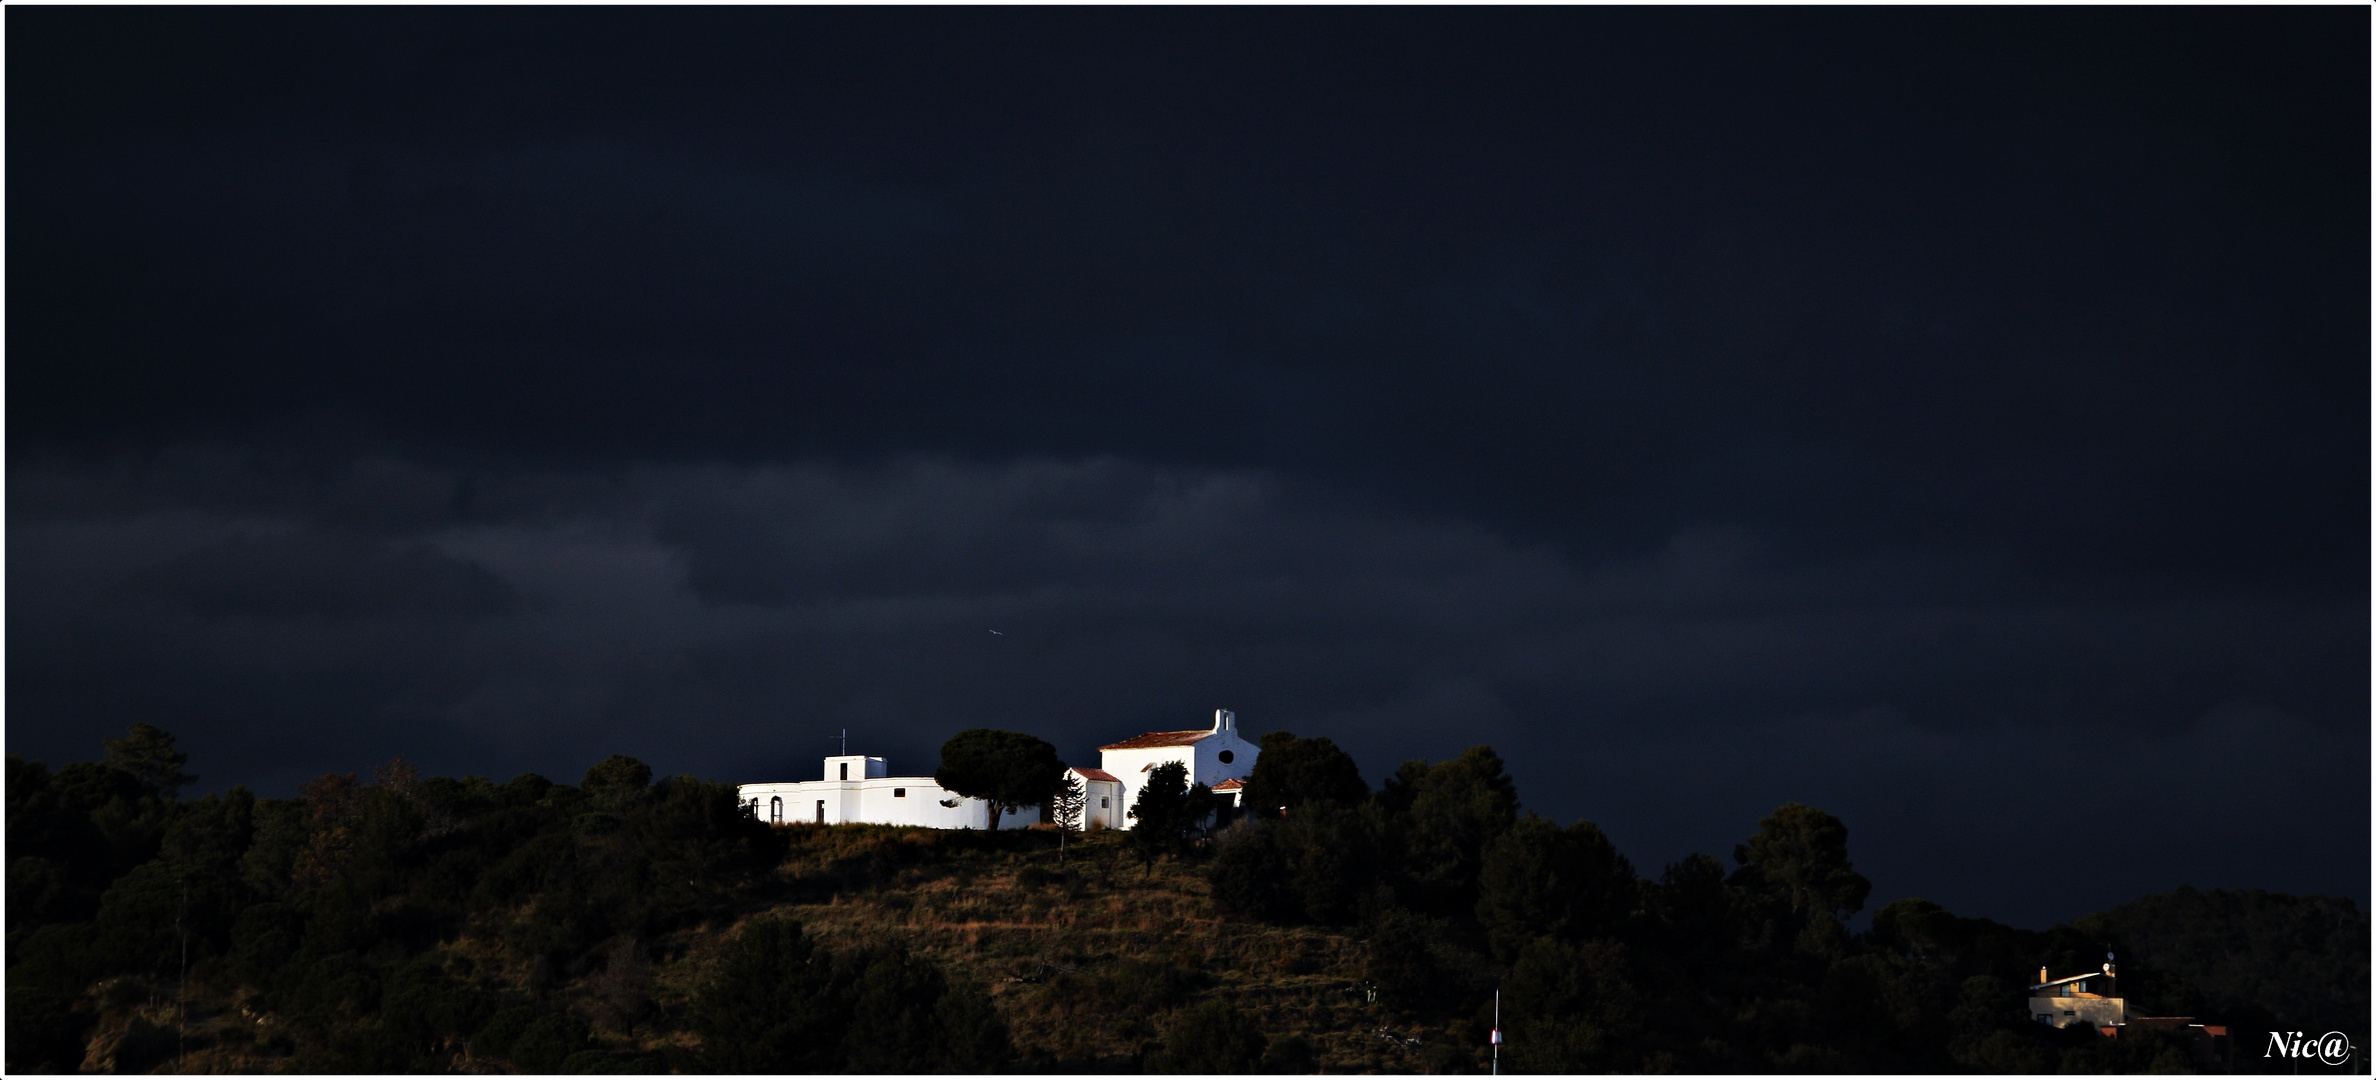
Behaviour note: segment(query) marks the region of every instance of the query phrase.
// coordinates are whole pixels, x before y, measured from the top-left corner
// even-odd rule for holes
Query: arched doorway
[[[781,824],[783,820],[783,800],[780,796],[771,798],[770,805],[770,824]]]

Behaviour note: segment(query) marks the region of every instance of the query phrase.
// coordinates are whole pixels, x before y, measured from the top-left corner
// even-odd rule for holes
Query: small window
[[[815,823],[821,825],[825,823],[825,802],[822,800],[817,800],[815,804]]]
[[[2035,1021],[2041,1024],[2051,1024],[2053,1019],[2052,1014],[2048,1013],[2043,1013],[2039,1014],[2035,1014]]]
[[[1100,797],[1100,809],[1110,808],[1110,797]]]
[[[775,797],[770,799],[770,823],[780,824],[783,822],[783,801],[781,797]]]
[[[849,764],[845,762],[839,764],[839,779],[845,783],[849,778],[848,773]]]
[[[1218,760],[1223,764],[1231,764],[1234,760],[1234,754],[1232,751],[1224,750],[1218,753]]]
[[[893,797],[898,798],[904,798],[906,795],[906,790],[903,788],[895,788],[893,791]]]

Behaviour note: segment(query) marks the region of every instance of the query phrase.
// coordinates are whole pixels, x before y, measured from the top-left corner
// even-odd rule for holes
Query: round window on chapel
[[[1232,751],[1223,750],[1218,755],[1218,760],[1223,764],[1233,763],[1234,755]]]

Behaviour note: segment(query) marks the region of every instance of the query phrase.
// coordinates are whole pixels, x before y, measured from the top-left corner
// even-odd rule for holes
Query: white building
[[[1212,729],[1152,732],[1101,747],[1102,771],[1117,779],[1122,789],[1120,803],[1124,816],[1137,798],[1154,766],[1174,762],[1184,764],[1188,785],[1202,783],[1212,788],[1233,810],[1238,804],[1243,779],[1251,773],[1260,748],[1240,738],[1232,711],[1217,709]],[[1125,815],[1121,828],[1132,824]]]
[[[1127,817],[1127,806],[1122,799],[1122,785],[1118,778],[1100,769],[1073,766],[1068,771],[1082,787],[1085,799],[1081,825],[1082,830],[1127,828],[1130,823]]]
[[[825,757],[822,778],[814,781],[741,784],[739,798],[769,824],[826,824],[867,823],[957,829],[979,829],[988,812],[985,800],[960,796],[942,789],[931,777],[891,777],[884,758],[850,755]],[[1250,774],[1259,748],[1239,737],[1231,711],[1217,709],[1212,729],[1148,733],[1100,748],[1103,769],[1073,767],[1069,773],[1081,782],[1086,799],[1081,827],[1127,829],[1134,824],[1127,814],[1154,766],[1177,761],[1185,767],[1187,784],[1206,783],[1233,810],[1238,804],[1243,778]],[[1000,829],[1022,828],[1042,820],[1039,806],[1006,807],[997,822]]]
[[[742,802],[754,807],[760,820],[772,824],[812,823],[817,824],[870,823],[956,829],[979,829],[988,814],[985,800],[960,796],[942,789],[931,777],[889,777],[885,758],[843,755],[824,758],[823,778],[816,781],[742,784],[738,789]],[[1040,821],[1038,806],[1007,807],[998,820],[999,829],[1021,828]]]

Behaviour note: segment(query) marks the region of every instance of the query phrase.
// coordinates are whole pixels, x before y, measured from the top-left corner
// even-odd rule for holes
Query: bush
[[[497,1011],[470,1041],[473,1056],[506,1058],[511,1055],[514,1042],[527,1028],[544,1015],[544,1010],[531,1006],[515,1006]]]
[[[1445,981],[1429,945],[1444,935],[1446,927],[1402,908],[1392,908],[1380,913],[1369,928],[1364,976],[1376,987],[1381,1000],[1395,1007],[1416,1008],[1432,1004]]]
[[[232,969],[243,982],[260,987],[269,986],[278,972],[297,952],[304,938],[306,916],[300,909],[284,903],[259,903],[248,906],[240,913],[232,932]]]
[[[984,993],[972,986],[951,986],[938,965],[895,948],[867,953],[853,985],[847,1009],[851,1020],[844,1041],[843,1069],[858,1072],[948,1072],[981,1073],[996,1071],[1011,1056],[1007,1029]]]
[[[418,961],[394,975],[381,1005],[382,1023],[421,1049],[433,1048],[448,1035],[468,1036],[479,1029],[488,1019],[494,1005],[482,991],[447,976],[432,962]]]
[[[936,1071],[982,1074],[1002,1070],[1014,1054],[1008,1028],[985,991],[969,982],[952,985],[934,1006],[933,1022],[937,1034],[936,1049],[928,1064]]]
[[[396,1033],[380,1027],[357,1026],[339,1028],[330,1032],[325,1044],[314,1046],[297,1055],[290,1063],[292,1072],[331,1074],[389,1074],[430,1070],[432,1063],[411,1053]]]
[[[513,1042],[509,1056],[514,1065],[523,1073],[553,1074],[565,1071],[562,1066],[573,1055],[586,1048],[589,1031],[585,1022],[568,1013],[548,1013],[527,1026]]]
[[[1623,945],[1601,940],[1574,945],[1551,938],[1538,938],[1522,950],[1508,978],[1508,1011],[1504,1027],[1512,1034],[1504,1055],[1513,1071],[1566,1073],[1641,1071],[1626,1050],[1648,1020],[1627,970],[1628,960]],[[1840,1071],[1818,1067],[1812,1071]]]
[[[143,1020],[136,1020],[117,1042],[114,1053],[114,1072],[121,1074],[142,1074],[170,1061],[176,1056],[180,1041],[175,1031]]]
[[[1267,1040],[1252,1017],[1225,1001],[1209,1000],[1180,1012],[1167,1032],[1163,1046],[1147,1057],[1146,1072],[1170,1074],[1243,1074],[1257,1071],[1263,1062]]]
[[[1233,827],[1228,833],[1208,874],[1217,904],[1233,914],[1281,923],[1307,922],[1340,925],[1356,920],[1382,877],[1385,862],[1382,853],[1383,822],[1374,806],[1348,807],[1326,802],[1316,802],[1292,809],[1284,820]]]
[[[8,981],[11,998],[21,987],[36,985],[60,994],[73,995],[111,971],[95,947],[93,923],[70,923],[42,926],[8,942]]]
[[[1274,1041],[1264,1053],[1259,1071],[1268,1074],[1309,1075],[1318,1071],[1310,1040],[1301,1034],[1291,1034]]]
[[[1207,875],[1215,902],[1224,912],[1238,917],[1278,923],[1294,922],[1300,915],[1300,906],[1287,889],[1288,855],[1277,828],[1244,821],[1224,833]]]
[[[747,925],[720,947],[711,975],[696,993],[691,1019],[703,1042],[703,1068],[716,1072],[749,1073],[826,1072],[837,1066],[842,1021],[828,994],[831,983],[830,955],[817,948],[798,921],[762,918]]]

